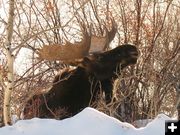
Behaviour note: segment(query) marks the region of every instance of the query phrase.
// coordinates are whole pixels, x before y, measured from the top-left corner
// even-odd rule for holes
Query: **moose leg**
[[[108,80],[104,80],[100,83],[102,84],[102,89],[105,93],[105,98],[106,104],[109,104],[111,102],[113,94],[112,96],[113,92],[112,93],[113,88],[113,85],[111,80],[107,79]]]

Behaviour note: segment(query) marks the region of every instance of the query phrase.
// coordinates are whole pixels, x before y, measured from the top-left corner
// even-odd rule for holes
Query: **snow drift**
[[[92,108],[88,107],[78,114],[71,118],[70,118],[63,120],[44,119],[34,118],[30,120],[21,120],[12,126],[8,126],[0,128],[0,135],[153,135],[151,134],[160,135],[164,135],[165,133],[165,120],[170,120],[170,118],[163,114],[159,114],[154,120],[147,124],[147,126],[142,128],[136,128],[130,124],[121,122],[118,120],[96,110]]]

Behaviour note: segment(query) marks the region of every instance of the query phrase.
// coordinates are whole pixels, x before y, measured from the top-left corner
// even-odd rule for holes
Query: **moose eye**
[[[138,52],[134,51],[130,52],[130,55],[138,56]]]
[[[118,54],[118,57],[121,57],[121,54]]]

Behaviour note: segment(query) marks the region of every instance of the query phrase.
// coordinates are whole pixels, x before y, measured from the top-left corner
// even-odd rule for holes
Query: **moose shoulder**
[[[105,95],[105,100],[107,104],[111,102],[112,96],[113,80],[117,79],[117,72],[129,65],[136,63],[138,56],[138,50],[134,45],[126,44],[117,47],[111,50],[102,53],[92,54],[83,58],[79,63],[79,65],[75,69],[69,70],[71,69],[66,69],[63,73],[56,76],[53,83],[53,86],[49,92],[41,95],[36,95],[31,99],[28,102],[24,110],[25,118],[29,118],[27,114],[31,111],[30,106],[32,106],[32,99],[39,99],[40,103],[38,107],[38,114],[36,114],[36,117],[55,117],[53,113],[60,109],[65,109],[66,115],[55,116],[62,119],[63,118],[73,116],[86,107],[89,106],[98,101],[98,98],[104,91]],[[118,67],[120,70],[117,70]]]

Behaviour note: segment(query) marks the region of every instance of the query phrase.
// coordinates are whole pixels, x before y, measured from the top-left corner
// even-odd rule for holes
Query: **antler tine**
[[[114,38],[116,34],[117,30],[117,24],[114,19],[113,16],[111,19],[110,17],[111,23],[111,29],[112,30],[108,31],[107,25],[103,25],[106,27],[104,27],[106,34],[105,38],[106,36],[106,44],[104,46],[103,50],[106,50],[109,46],[109,45]]]
[[[98,52],[106,50],[109,46],[110,43],[114,38],[117,31],[117,25],[113,17],[109,19],[111,19],[111,29],[109,32],[107,24],[104,22],[103,26],[102,26],[105,33],[105,35],[101,33],[102,34],[98,34],[92,35],[91,42],[91,47],[89,52],[92,53]],[[96,36],[97,35],[99,36]],[[100,36],[101,35],[103,36]]]
[[[109,19],[111,19],[112,27],[110,31],[108,33],[109,43],[113,40],[116,34],[117,30],[117,24],[114,19],[113,17],[111,18]]]
[[[87,27],[87,26],[84,21],[77,20],[79,21],[77,22],[81,25],[80,26],[83,36],[83,38],[80,45],[81,45],[83,49],[81,50],[84,52],[81,52],[85,55],[88,55],[91,44],[91,28],[90,30],[91,26],[90,25],[89,31]]]

